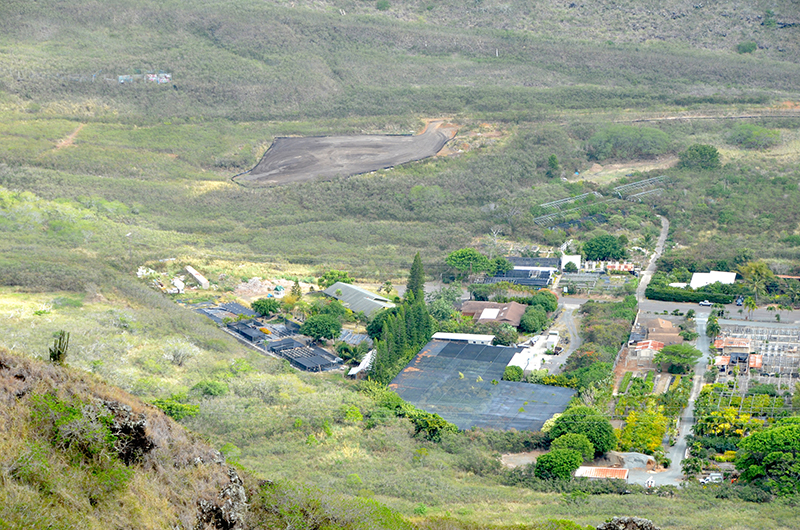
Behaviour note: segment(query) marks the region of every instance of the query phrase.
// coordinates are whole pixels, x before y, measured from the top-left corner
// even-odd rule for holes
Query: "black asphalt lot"
[[[300,182],[316,179],[328,179],[338,176],[349,176],[391,167],[410,161],[420,160],[435,155],[454,136],[456,128],[443,126],[443,121],[430,122],[421,134],[414,136],[389,136],[371,135],[291,138],[277,138],[258,164],[249,172],[233,178],[237,183],[249,186],[267,186]]]

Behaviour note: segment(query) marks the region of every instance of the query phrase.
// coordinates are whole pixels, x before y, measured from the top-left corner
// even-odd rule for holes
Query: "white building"
[[[561,259],[560,267],[563,272],[566,263],[572,263],[576,266],[577,270],[581,270],[581,255],[562,255],[560,259]]]
[[[696,289],[719,282],[723,284],[734,284],[736,277],[736,272],[728,272],[712,271],[708,273],[694,273],[689,285],[692,289]]]
[[[454,342],[463,342],[471,344],[491,345],[495,336],[493,335],[472,334],[458,333],[450,333],[438,332],[432,335],[432,340],[444,340]]]

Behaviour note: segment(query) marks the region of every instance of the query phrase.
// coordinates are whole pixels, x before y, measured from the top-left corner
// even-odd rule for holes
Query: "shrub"
[[[619,392],[620,394],[624,394],[626,392],[632,377],[632,372],[626,372],[623,377],[620,384],[619,388]]]
[[[199,393],[204,396],[222,396],[228,393],[228,386],[224,382],[216,381],[201,381],[193,386],[191,390]]]
[[[714,146],[699,144],[690,145],[685,151],[679,153],[679,167],[691,169],[703,169],[708,170],[715,169],[720,167],[719,154],[718,150]]]
[[[623,158],[654,157],[666,152],[669,144],[669,138],[667,134],[657,129],[624,125],[613,125],[596,133],[589,139],[588,150],[590,157],[599,160],[603,160],[607,158]]]
[[[594,409],[586,406],[580,406],[569,409],[556,419],[550,431],[551,437],[556,438],[568,433],[584,434],[595,448],[595,454],[599,456],[613,449],[616,445],[616,438],[609,420]]]
[[[764,149],[778,145],[780,142],[780,135],[779,131],[765,128],[751,124],[744,123],[735,126],[733,130],[727,139],[728,143],[750,149]]]
[[[378,0],[376,4],[376,8],[380,11],[385,11],[389,9],[390,8],[390,4],[388,0]]]
[[[537,478],[546,479],[554,479],[569,480],[575,470],[579,467],[582,462],[582,457],[579,451],[568,449],[556,449],[537,458],[534,473]]]
[[[757,49],[757,44],[753,41],[745,41],[737,45],[737,51],[739,54],[752,53]]]
[[[503,376],[503,380],[510,381],[518,382],[523,381],[524,373],[521,367],[515,366],[506,366]]]
[[[679,302],[692,302],[696,303],[707,299],[713,303],[730,304],[733,300],[733,295],[700,291],[692,291],[678,288],[648,285],[645,294],[646,298],[653,300],[657,300]]]
[[[153,404],[160,409],[166,414],[177,421],[187,417],[191,417],[197,415],[199,411],[199,406],[185,403],[186,399],[187,399],[185,394],[174,394],[167,398],[154,400]]]
[[[581,453],[583,459],[587,461],[593,459],[595,451],[594,447],[586,436],[582,434],[572,433],[568,433],[556,438],[551,444],[551,449],[569,449],[577,451]]]

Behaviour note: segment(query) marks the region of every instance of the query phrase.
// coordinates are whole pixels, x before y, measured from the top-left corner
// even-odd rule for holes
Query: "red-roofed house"
[[[619,468],[599,467],[581,466],[575,471],[574,476],[577,477],[584,477],[592,479],[618,479],[627,481],[629,472],[629,469]]]

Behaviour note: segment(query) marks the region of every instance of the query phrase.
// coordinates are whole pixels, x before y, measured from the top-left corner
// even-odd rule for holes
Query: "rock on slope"
[[[247,512],[247,496],[243,482],[236,470],[226,465],[222,456],[157,409],[113,387],[104,384],[90,374],[17,356],[0,349],[0,520],[13,527],[140,528],[244,529]]]

